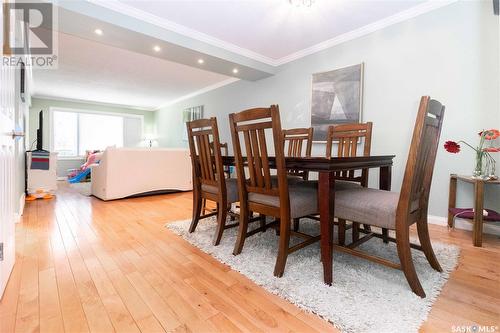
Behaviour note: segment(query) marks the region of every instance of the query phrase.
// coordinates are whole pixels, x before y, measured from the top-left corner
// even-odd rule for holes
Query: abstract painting
[[[313,141],[320,142],[325,142],[327,137],[328,127],[334,124],[351,123],[357,123],[361,122],[362,97],[363,75],[363,63],[326,72],[313,74],[312,81],[311,124],[314,129],[314,134]]]

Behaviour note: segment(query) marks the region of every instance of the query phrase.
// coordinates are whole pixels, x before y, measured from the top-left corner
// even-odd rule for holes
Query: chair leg
[[[207,208],[206,207],[206,199],[202,199],[201,208],[201,213],[204,214],[205,214]]]
[[[247,233],[249,220],[249,212],[246,207],[240,206],[240,217],[238,233],[237,239],[235,245],[233,252],[234,256],[240,254],[243,248]]]
[[[384,243],[388,243],[389,242],[388,239],[388,229],[386,228],[382,228],[382,238]]]
[[[266,230],[266,216],[262,214],[259,214],[259,219],[260,227],[262,228],[262,232],[265,232]]]
[[[200,218],[202,205],[202,200],[204,200],[199,193],[195,192],[194,191],[193,200],[193,210],[192,221],[189,230],[190,233],[194,232],[196,228]]]
[[[298,218],[294,218],[293,221],[293,229],[295,232],[299,231],[300,225],[300,219]]]
[[[420,243],[423,251],[428,261],[432,268],[439,272],[442,272],[442,269],[434,253],[431,243],[428,230],[427,216],[417,222],[417,230]]]
[[[287,218],[283,219],[280,219],[280,233],[278,254],[275,266],[274,273],[275,277],[281,277],[283,276],[288,254],[289,250],[290,230],[290,220]]]
[[[276,227],[275,230],[276,236],[280,236],[280,229],[281,225],[280,220],[281,219],[277,218],[275,219],[278,225],[277,229]]]
[[[338,244],[342,246],[345,245],[345,241],[346,225],[346,220],[338,218]]]
[[[401,266],[405,276],[413,292],[419,296],[425,299],[426,295],[421,285],[416,272],[413,262],[411,252],[409,237],[409,227],[404,227],[402,228],[396,228],[396,239],[398,255],[400,260]]]
[[[222,204],[217,204],[217,224],[216,231],[214,235],[213,244],[215,246],[219,245],[221,239],[224,232],[228,209],[227,210],[227,205],[224,201]]]
[[[355,242],[359,240],[359,228],[360,224],[356,222],[353,222],[352,225],[352,241]]]

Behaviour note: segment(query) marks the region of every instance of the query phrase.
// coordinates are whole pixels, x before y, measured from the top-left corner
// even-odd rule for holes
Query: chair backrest
[[[284,150],[286,157],[301,157],[305,156],[307,157],[311,156],[313,129],[312,127],[308,128],[283,129]]]
[[[285,164],[283,141],[283,137],[280,120],[279,109],[278,105],[272,105],[268,108],[256,108],[247,110],[237,113],[230,114],[229,118],[238,178],[240,194],[240,202],[247,200],[248,193],[256,193],[280,197],[280,207],[284,208],[289,210],[288,187]],[[271,133],[273,141],[276,169],[278,180],[277,184],[272,182],[269,164],[269,148],[266,136],[266,130]],[[246,156],[243,155],[243,147]],[[243,140],[239,140],[241,136]]]
[[[313,132],[313,128],[312,127],[308,128],[301,128],[287,129],[283,130],[284,152],[287,157],[310,157],[311,155]],[[292,170],[289,169],[287,172],[290,175],[303,177],[306,181],[308,178],[308,171]]]
[[[445,108],[440,102],[433,100],[428,96],[423,96],[421,99],[413,134],[401,190],[397,213],[399,221],[407,221],[411,223],[417,219],[427,215],[429,194],[440,136]]]
[[[328,130],[326,146],[326,157],[332,157],[333,142],[338,142],[337,152],[336,157],[355,157],[358,153],[358,144],[363,142],[363,156],[369,156],[371,151],[372,125],[371,121],[366,123],[353,123],[330,126]],[[360,182],[363,186],[367,186],[368,180],[368,169],[363,169],[360,176],[357,177],[354,170],[336,172],[335,176],[337,179]]]
[[[226,189],[224,173],[221,154],[221,147],[218,130],[217,121],[215,117],[212,118],[195,120],[187,123],[188,138],[192,164],[193,180],[193,186],[199,190],[202,184],[217,186],[221,195],[226,196]]]

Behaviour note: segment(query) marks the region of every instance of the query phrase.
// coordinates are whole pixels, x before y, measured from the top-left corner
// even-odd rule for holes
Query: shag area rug
[[[413,258],[417,272],[427,297],[422,299],[412,292],[402,272],[346,254],[334,252],[333,271],[334,281],[332,286],[324,285],[320,256],[319,243],[311,245],[288,256],[285,272],[283,278],[275,278],[273,274],[278,244],[278,239],[273,228],[247,238],[242,253],[235,257],[232,253],[238,228],[226,229],[219,247],[211,244],[216,225],[215,217],[201,220],[193,234],[188,232],[190,220],[167,223],[165,226],[195,246],[236,270],[267,290],[291,302],[328,320],[336,327],[345,332],[416,332],[427,316],[433,304],[447,280],[450,272],[457,266],[459,251],[458,246],[433,242],[433,248],[444,272],[440,274],[431,268],[422,252],[412,249]],[[363,250],[399,263],[396,247],[394,243],[384,244],[379,238],[373,238],[359,247]],[[319,222],[302,218],[300,230],[313,235],[319,233]],[[292,244],[300,240],[292,238]],[[350,239],[349,233],[345,239]]]

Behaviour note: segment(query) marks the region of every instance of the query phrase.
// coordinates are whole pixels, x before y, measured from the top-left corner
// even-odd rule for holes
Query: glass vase
[[[476,178],[481,179],[485,178],[484,167],[483,169],[483,164],[485,153],[481,151],[476,152],[475,168],[473,172],[473,177]]]

